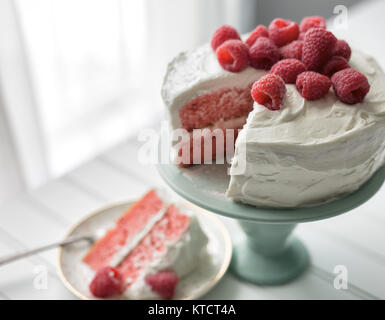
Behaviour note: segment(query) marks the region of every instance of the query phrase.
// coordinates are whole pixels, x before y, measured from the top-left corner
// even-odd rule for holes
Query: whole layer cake
[[[305,24],[316,21],[316,25],[303,27],[304,21],[298,31],[288,43],[279,43],[271,25],[262,38],[247,46],[250,56],[266,45],[274,46],[272,39],[281,56],[278,60],[274,58],[263,66],[251,58],[249,62],[238,70],[228,71],[218,51],[235,43],[241,50],[240,39],[224,41],[220,48],[213,51],[213,42],[191,51],[181,53],[169,64],[162,90],[162,96],[166,105],[172,129],[183,128],[192,136],[193,130],[202,128],[241,129],[236,135],[235,153],[230,170],[231,177],[227,195],[234,200],[258,206],[283,207],[310,206],[334,200],[358,189],[384,163],[385,131],[385,75],[376,61],[370,56],[354,48],[351,54],[342,53],[340,59],[335,47],[321,65],[318,59],[322,53],[324,43],[336,41],[331,33],[326,31],[321,18],[310,17]],[[261,89],[271,75],[283,78],[284,90],[277,107],[272,96],[265,93],[261,98]],[[284,72],[274,72],[276,64],[281,62],[287,58],[297,58],[305,69],[297,73],[293,83]],[[178,164],[185,167],[197,162],[192,151],[189,163]],[[300,56],[296,57],[295,47],[300,44]],[[277,19],[272,22],[281,27],[283,19]],[[316,90],[307,84],[316,79]],[[313,55],[312,44],[325,40],[318,48],[315,44]],[[249,34],[240,38],[247,43],[250,38]],[[249,89],[253,86],[255,94],[251,95]],[[359,80],[361,86],[352,87]],[[322,81],[331,83],[322,87]],[[292,22],[285,21],[286,27]],[[351,87],[348,97],[346,90]]]

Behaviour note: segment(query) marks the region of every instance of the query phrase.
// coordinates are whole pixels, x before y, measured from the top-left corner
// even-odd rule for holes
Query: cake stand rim
[[[355,191],[339,199],[331,201],[327,203],[315,206],[287,208],[275,208],[257,207],[245,204],[229,201],[225,202],[227,205],[227,210],[223,207],[205,203],[204,200],[199,198],[191,187],[193,186],[192,182],[187,178],[183,176],[181,169],[172,163],[163,164],[159,162],[156,166],[159,174],[169,187],[183,198],[204,209],[230,218],[258,223],[279,224],[292,224],[309,222],[321,220],[329,218],[351,211],[364,203],[374,196],[381,187],[385,179],[385,165],[383,165],[375,171],[371,177]],[[176,179],[176,175],[172,174],[172,170],[178,173],[179,179]],[[239,214],[242,210],[247,213]],[[184,183],[185,187],[181,187]],[[218,204],[218,200],[214,200]]]

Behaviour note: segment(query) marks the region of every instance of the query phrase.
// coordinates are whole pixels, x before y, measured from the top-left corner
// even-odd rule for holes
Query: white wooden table
[[[328,220],[300,225],[295,232],[305,243],[311,252],[312,264],[309,270],[295,281],[285,285],[273,287],[262,287],[240,281],[228,273],[216,287],[203,298],[210,299],[385,299],[385,186],[370,201],[349,213]],[[139,164],[136,158],[137,151],[140,145],[134,139],[119,146],[61,178],[53,181],[30,194],[22,194],[10,199],[0,209],[0,255],[11,253],[17,250],[44,244],[61,238],[71,225],[93,210],[109,202],[130,198],[137,198],[152,186],[165,186],[154,166]],[[73,295],[63,286],[57,274],[56,264],[57,249],[0,267],[0,299],[74,299]],[[385,1],[378,1],[375,5],[358,7],[350,14],[348,36],[363,49],[374,54],[381,64],[385,66],[384,42],[373,39],[385,28],[382,13],[385,9]],[[333,272],[337,265],[346,266],[348,273],[348,288],[340,291],[334,288],[333,283],[336,276]],[[234,237],[239,233],[235,222],[226,218],[222,218]],[[40,281],[42,270],[47,272],[47,287]]]
[[[262,287],[240,281],[228,273],[218,285],[203,298],[210,299],[368,299],[385,298],[385,214],[383,210],[385,204],[384,187],[375,197],[361,207],[347,214],[324,221],[300,225],[295,232],[305,242],[312,254],[312,266],[303,276],[286,285],[274,287]],[[154,166],[139,164],[135,156],[140,145],[132,139],[59,179],[53,181],[29,194],[22,194],[12,199],[0,208],[0,255],[7,254],[16,250],[43,244],[61,238],[71,225],[93,210],[106,203],[129,198],[137,198],[152,186],[166,186],[159,176]],[[75,299],[60,282],[56,268],[57,250],[52,250],[41,254],[0,267],[0,299]],[[345,265],[348,271],[348,290],[338,290],[334,288],[333,282],[336,275],[333,271],[336,265]],[[238,235],[236,223],[232,219],[222,218],[233,236]],[[41,280],[42,269],[47,271],[47,288]]]

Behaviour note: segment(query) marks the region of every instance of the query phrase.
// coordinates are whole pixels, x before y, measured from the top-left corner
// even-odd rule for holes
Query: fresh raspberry
[[[317,71],[333,56],[337,40],[335,36],[332,33],[321,28],[312,28],[307,31],[304,42],[302,52],[302,62],[304,63],[308,70]]]
[[[271,69],[271,73],[278,75],[283,79],[285,83],[295,84],[297,76],[301,73],[306,71],[306,68],[304,64],[300,61],[296,59],[285,59],[280,61],[279,60],[276,64],[275,63]]]
[[[122,294],[124,290],[124,283],[123,278],[120,272],[116,269],[110,266],[106,266],[98,270],[92,281],[89,286],[90,292],[96,297],[100,298],[104,298]]]
[[[299,29],[297,23],[289,20],[279,18],[272,21],[269,26],[269,38],[279,47],[289,43],[297,39],[299,34]]]
[[[314,28],[319,28],[326,29],[326,22],[324,18],[319,16],[310,16],[302,19],[301,23],[299,28],[301,33],[306,33],[309,29]]]
[[[249,47],[251,47],[259,37],[269,37],[267,28],[263,25],[258,25],[251,33],[250,35],[245,42],[248,46]]]
[[[254,68],[261,69],[269,70],[273,64],[280,60],[280,54],[278,49],[271,39],[264,37],[259,37],[255,42],[249,50],[250,63]]]
[[[334,53],[335,56],[340,56],[344,58],[348,61],[349,61],[351,54],[351,49],[347,42],[343,40],[337,40],[337,41]]]
[[[295,40],[288,44],[280,48],[279,48],[281,56],[283,59],[287,59],[292,58],[300,60],[302,59],[302,55],[303,41],[297,40]]]
[[[297,88],[301,95],[307,100],[316,100],[321,98],[328,93],[330,87],[332,83],[329,78],[316,72],[308,71],[309,72],[304,72],[297,76],[296,84]]]
[[[297,40],[303,41],[305,37],[306,33],[307,32],[300,32],[300,33]]]
[[[281,77],[275,74],[267,74],[254,83],[251,90],[251,94],[254,100],[258,103],[265,106],[268,110],[279,110],[283,99],[286,92],[286,87],[284,82]]]
[[[175,288],[179,280],[178,276],[174,272],[168,271],[162,271],[155,274],[148,275],[145,280],[148,285],[151,286],[151,289],[164,299],[170,299],[174,296]]]
[[[333,88],[337,97],[343,102],[347,104],[353,104],[362,102],[369,91],[370,87],[369,83],[366,77],[358,71],[349,68],[337,72],[332,76],[331,80],[333,84]]]
[[[329,77],[329,78],[335,73],[339,71],[350,67],[346,59],[341,56],[333,56],[330,60],[326,62],[322,69],[321,73]]]
[[[228,25],[223,25],[215,31],[211,41],[211,46],[214,51],[222,44],[226,41],[232,39],[241,40],[241,39],[236,29]]]
[[[249,50],[247,46],[240,40],[227,40],[221,45],[217,48],[216,53],[219,62],[223,69],[232,72],[239,72],[246,68],[249,64]]]

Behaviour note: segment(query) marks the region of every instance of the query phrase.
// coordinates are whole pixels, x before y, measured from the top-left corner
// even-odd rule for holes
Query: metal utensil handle
[[[64,246],[78,241],[85,240],[92,241],[92,238],[89,236],[73,236],[64,240],[55,242],[32,249],[28,249],[15,254],[8,255],[4,257],[0,257],[0,266],[7,263],[41,252],[50,249],[60,246]]]

